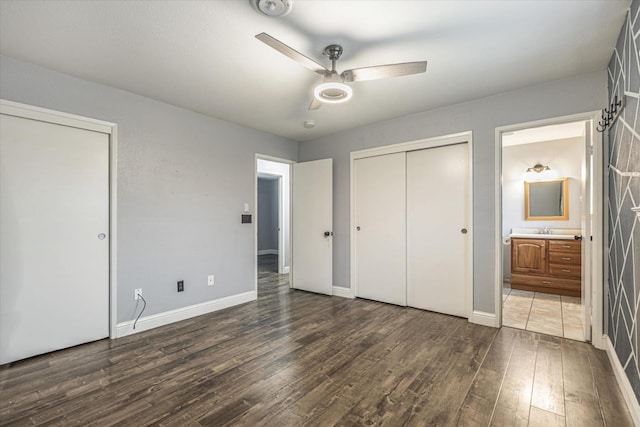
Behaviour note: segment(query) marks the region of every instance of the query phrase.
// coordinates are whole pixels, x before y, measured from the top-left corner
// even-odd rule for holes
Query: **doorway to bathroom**
[[[594,323],[593,302],[601,300],[602,277],[601,270],[601,258],[595,262],[593,236],[601,244],[601,225],[594,226],[594,219],[601,218],[601,212],[594,212],[594,203],[602,200],[601,171],[594,162],[594,139],[593,120],[587,117],[550,121],[499,129],[498,138],[501,163],[500,212],[500,298],[502,325],[582,341],[590,341]],[[599,286],[601,291],[594,298],[594,292]],[[603,329],[599,324],[598,333]]]

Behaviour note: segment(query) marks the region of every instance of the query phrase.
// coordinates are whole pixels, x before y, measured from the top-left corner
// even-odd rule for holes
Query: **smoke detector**
[[[293,0],[250,0],[253,7],[259,12],[267,16],[274,17],[281,17],[286,15],[291,12]]]

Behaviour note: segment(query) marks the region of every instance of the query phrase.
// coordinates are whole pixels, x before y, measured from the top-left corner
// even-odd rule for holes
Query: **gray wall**
[[[284,138],[239,126],[133,94],[2,56],[0,60],[0,98],[117,123],[118,127],[117,177],[118,181],[117,213],[118,265],[118,322],[132,319],[134,314],[133,290],[141,287],[148,303],[145,316],[253,290],[255,282],[254,235],[253,225],[241,225],[240,220],[244,202],[253,205],[255,182],[255,152],[295,160],[298,153],[298,144]],[[176,280],[185,280],[185,292],[176,293]],[[207,274],[216,274],[215,286],[207,287]]]
[[[606,101],[606,74],[605,70],[539,85],[517,89],[497,95],[391,120],[309,141],[300,144],[299,160],[304,161],[330,157],[334,159],[334,285],[350,287],[349,239],[349,152],[357,150],[473,130],[474,220],[474,310],[494,313],[495,255],[494,251],[495,221],[494,217],[495,191],[495,127],[591,111],[600,110]],[[334,108],[349,108],[343,105]]]
[[[278,180],[258,178],[258,216],[257,220],[258,230],[258,250],[278,250],[278,224],[279,220],[278,197]]]
[[[633,37],[640,32],[640,20],[635,19],[635,27],[631,24],[630,17],[636,17],[640,6],[640,0],[633,0],[627,19],[621,31],[616,48],[609,66],[609,85],[610,101],[615,95],[625,99],[626,105],[621,115],[609,132],[609,227],[608,231],[609,269],[608,329],[607,333],[638,399],[640,399],[640,368],[639,364],[640,338],[638,313],[637,309],[640,304],[640,219],[630,208],[640,206],[640,140],[637,136],[640,131],[640,125],[637,119],[639,104],[637,96],[640,91],[640,71],[638,63],[638,39]],[[636,97],[624,96],[625,91],[636,94]],[[634,129],[635,135],[629,130]],[[618,61],[622,61],[621,68]]]

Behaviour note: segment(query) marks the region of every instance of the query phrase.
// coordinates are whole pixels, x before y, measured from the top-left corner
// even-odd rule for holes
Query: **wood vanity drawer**
[[[581,283],[579,279],[562,278],[516,274],[512,274],[511,282],[511,286],[513,289],[517,289],[558,294],[570,296],[581,296]]]
[[[549,260],[548,260],[550,264],[562,264],[577,265],[581,265],[581,253],[573,253],[553,252],[549,252]]]
[[[567,265],[549,264],[548,272],[550,275],[564,277],[581,279],[581,265]]]
[[[556,240],[550,239],[548,242],[548,248],[550,252],[554,251],[555,252],[564,252],[581,253],[581,241],[577,240]]]

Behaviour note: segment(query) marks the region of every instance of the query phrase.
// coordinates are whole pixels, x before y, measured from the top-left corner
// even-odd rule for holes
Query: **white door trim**
[[[473,262],[474,254],[473,245],[474,225],[473,216],[473,136],[471,131],[400,143],[350,152],[350,292],[350,297],[353,298],[356,293],[356,276],[355,261],[356,257],[355,232],[355,184],[354,161],[358,159],[396,153],[406,152],[455,144],[468,143],[469,185],[469,194],[468,213],[469,223],[468,230],[469,244],[471,249],[467,267],[468,274],[469,274],[466,286],[467,316],[471,321],[473,310]]]
[[[591,293],[592,343],[596,348],[604,349],[605,343],[603,335],[603,291],[606,281],[603,277],[603,266],[606,262],[607,254],[603,252],[603,185],[607,184],[603,182],[603,143],[602,134],[596,131],[596,122],[602,111],[593,111],[582,113],[498,127],[495,130],[495,203],[494,207],[495,229],[495,289],[495,327],[501,327],[502,321],[502,289],[503,272],[501,252],[502,248],[502,133],[536,127],[561,124],[580,121],[591,121],[592,133],[592,143],[594,148],[593,161],[594,167],[592,173],[594,187],[592,229],[593,241],[589,241],[589,236],[584,236],[583,244],[592,244],[591,259],[585,261],[590,263],[591,275]]]
[[[109,310],[110,314],[109,325],[109,335],[112,340],[117,336],[117,219],[117,125],[113,123],[63,112],[0,99],[0,113],[8,115],[30,119],[103,133],[109,135],[109,241],[110,245],[109,258]]]
[[[258,247],[257,208],[258,190],[257,186],[258,174],[258,160],[266,160],[291,165],[295,163],[295,161],[263,154],[255,153],[254,168],[254,199],[253,203],[254,219],[253,223],[254,233],[254,289],[257,294],[257,271]],[[283,221],[283,211],[279,205],[279,225],[280,229],[279,236],[279,272],[281,267],[281,255],[284,251],[285,243]],[[280,183],[279,187],[280,197],[280,205],[282,200],[283,181],[282,179],[283,175],[278,174],[274,172],[269,172],[270,175],[279,176]],[[291,188],[292,182],[291,175],[291,167],[289,173],[289,194],[291,199]],[[291,264],[288,270],[283,273],[289,274],[289,285],[291,288]],[[292,204],[290,199],[289,208],[289,229],[290,231],[291,213],[291,208]],[[289,235],[288,245],[291,249],[291,231]]]

